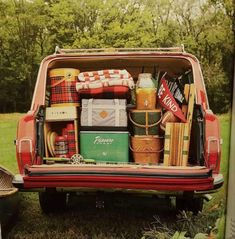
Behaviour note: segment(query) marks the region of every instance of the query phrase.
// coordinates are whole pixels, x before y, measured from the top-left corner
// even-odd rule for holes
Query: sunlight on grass
[[[18,121],[23,114],[21,113],[13,113],[9,114],[0,114],[0,123],[2,123],[4,121]]]
[[[14,113],[12,114],[0,114],[0,165],[4,166],[5,167],[14,173],[18,172],[15,149],[14,141],[16,138],[16,133],[17,125],[19,118],[23,115],[19,113]]]

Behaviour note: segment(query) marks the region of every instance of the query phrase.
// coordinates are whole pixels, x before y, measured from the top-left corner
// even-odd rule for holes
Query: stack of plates
[[[53,131],[49,130],[47,133],[46,138],[47,146],[49,151],[51,155],[51,156],[55,156],[55,142],[57,135],[57,133]]]

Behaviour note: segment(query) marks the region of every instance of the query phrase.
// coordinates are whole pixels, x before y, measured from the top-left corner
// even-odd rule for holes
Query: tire
[[[203,207],[203,198],[178,198],[177,196],[176,201],[176,210],[179,211],[192,211],[194,215],[196,215],[200,212],[202,211]]]
[[[60,212],[66,209],[67,199],[66,193],[56,192],[56,190],[49,190],[44,192],[39,192],[39,200],[40,206],[42,211],[47,214],[53,212],[53,213]]]

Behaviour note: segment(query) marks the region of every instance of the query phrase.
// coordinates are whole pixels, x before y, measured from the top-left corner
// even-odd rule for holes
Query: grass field
[[[217,219],[221,219],[219,235],[217,238],[222,239],[224,220],[224,210],[226,202],[226,182],[222,189],[217,193],[213,195],[213,199],[208,203],[206,203],[203,213],[197,216],[193,216],[189,214],[180,215],[176,216],[174,210],[168,205],[166,201],[145,199],[131,203],[127,200],[121,201],[110,201],[110,203],[101,209],[95,207],[95,196],[90,198],[82,197],[69,197],[68,211],[58,214],[54,214],[44,215],[41,211],[39,206],[37,193],[20,193],[21,199],[20,211],[15,225],[9,234],[8,238],[20,239],[27,238],[79,238],[83,239],[88,238],[96,239],[129,238],[141,238],[144,234],[146,239],[157,238],[166,238],[167,232],[172,235],[172,232],[184,230],[189,232],[190,236],[199,232],[208,232],[209,228],[214,227]],[[10,169],[12,172],[17,173],[17,166],[15,158],[15,147],[13,143],[15,138],[17,121],[21,115],[19,114],[0,114],[0,164]],[[225,178],[227,178],[229,143],[229,131],[230,119],[228,114],[219,116],[221,123],[221,131],[223,139],[223,148],[221,170]],[[159,231],[163,232],[160,237]]]
[[[14,141],[16,138],[16,131],[18,119],[22,116],[18,113],[13,113],[15,114],[0,114],[0,164],[6,167],[10,170],[15,173],[17,173],[17,164],[15,158],[15,150]]]

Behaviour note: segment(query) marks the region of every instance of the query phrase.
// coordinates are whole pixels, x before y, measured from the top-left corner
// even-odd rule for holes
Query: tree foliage
[[[40,61],[47,55],[53,53],[56,45],[66,48],[132,47],[169,47],[184,44],[187,51],[197,56],[202,64],[211,107],[216,112],[225,112],[230,108],[231,92],[231,82],[233,66],[234,36],[234,15],[233,0],[157,0],[73,0],[0,0],[0,70],[1,74],[0,83],[0,112],[26,111],[29,107]]]

